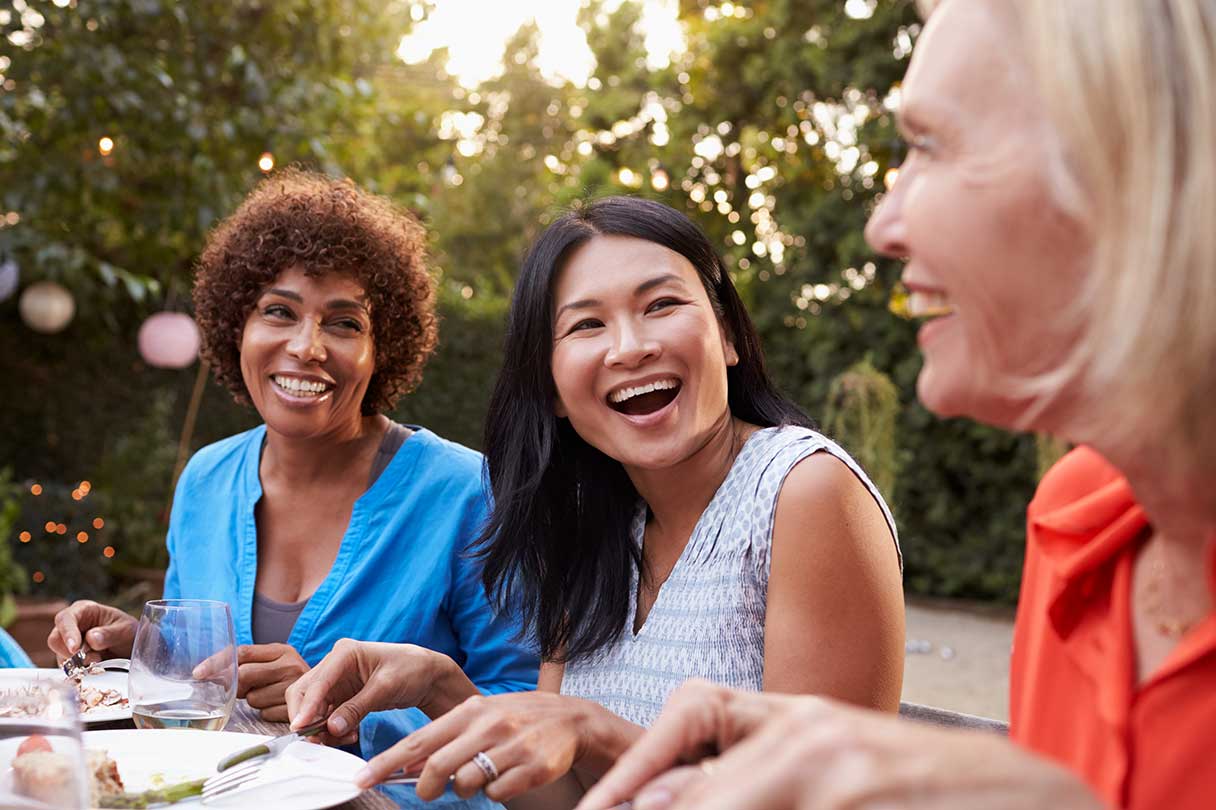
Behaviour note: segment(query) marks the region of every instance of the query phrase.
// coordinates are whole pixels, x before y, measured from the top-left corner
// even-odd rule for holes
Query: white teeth
[[[273,379],[276,385],[293,394],[314,395],[318,395],[326,391],[328,387],[325,383],[318,381],[313,381],[290,377],[282,375],[275,375]]]
[[[653,382],[637,387],[629,387],[621,389],[610,394],[609,398],[612,403],[620,403],[637,396],[659,390],[668,390],[673,389],[679,386],[679,381],[673,378]]]
[[[954,307],[945,293],[939,292],[913,291],[908,296],[906,308],[908,317],[915,318],[927,318],[938,317],[954,313]]]

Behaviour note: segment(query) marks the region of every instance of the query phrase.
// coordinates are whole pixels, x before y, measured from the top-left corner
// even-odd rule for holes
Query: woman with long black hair
[[[899,558],[893,522],[880,495],[850,456],[812,428],[804,412],[777,392],[765,370],[757,334],[722,262],[699,227],[674,209],[640,198],[601,199],[558,219],[542,234],[524,262],[509,314],[505,361],[488,412],[485,452],[496,505],[481,546],[487,588],[500,603],[520,610],[543,659],[538,693],[471,699],[370,762],[362,783],[372,785],[397,768],[423,769],[417,795],[434,798],[454,776],[456,793],[508,800],[543,785],[551,786],[512,806],[569,806],[654,719],[668,694],[690,676],[745,689],[816,693],[887,711],[897,709],[902,678],[903,616]],[[334,653],[289,690],[293,722],[307,723],[331,704],[350,728],[361,713],[399,704],[419,678],[416,659],[388,645],[353,645]]]

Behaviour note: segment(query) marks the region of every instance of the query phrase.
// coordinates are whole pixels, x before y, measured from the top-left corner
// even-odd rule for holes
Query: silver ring
[[[480,770],[485,777],[488,783],[499,779],[499,772],[496,766],[490,757],[484,752],[478,752],[474,757],[472,761]]]

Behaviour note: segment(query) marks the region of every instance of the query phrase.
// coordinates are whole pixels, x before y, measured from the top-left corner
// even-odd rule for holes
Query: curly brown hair
[[[426,233],[415,216],[385,198],[360,190],[353,182],[297,169],[286,169],[260,182],[234,213],[214,228],[198,262],[192,295],[202,339],[201,354],[214,370],[216,380],[230,390],[238,402],[250,402],[240,367],[240,345],[246,320],[263,291],[284,271],[298,266],[312,277],[336,272],[353,278],[364,288],[369,298],[376,366],[362,403],[363,414],[384,413],[420,382],[423,367],[437,343],[437,319],[434,308],[434,286],[427,268]]]

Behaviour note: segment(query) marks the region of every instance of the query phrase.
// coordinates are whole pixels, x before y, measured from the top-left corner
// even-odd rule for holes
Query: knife
[[[271,757],[276,756],[293,743],[324,731],[327,725],[327,720],[322,720],[293,732],[271,739],[249,748],[234,753],[220,760],[216,767],[217,772],[222,772],[235,765],[259,757],[267,756]]]

